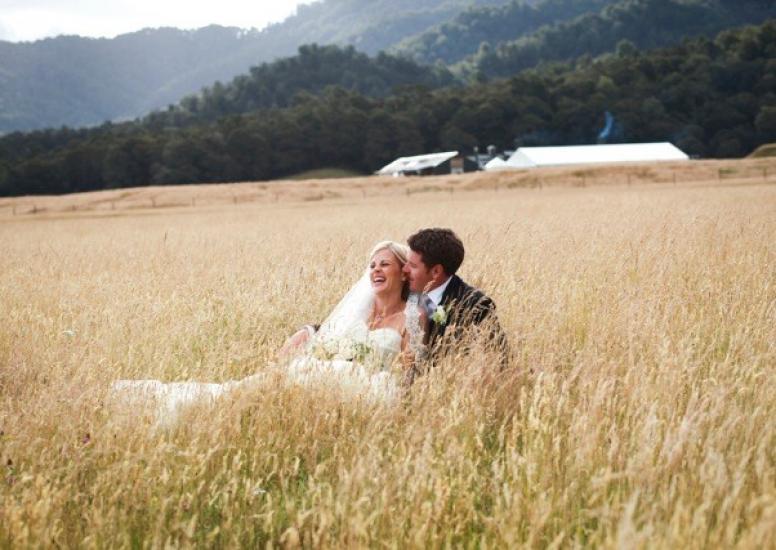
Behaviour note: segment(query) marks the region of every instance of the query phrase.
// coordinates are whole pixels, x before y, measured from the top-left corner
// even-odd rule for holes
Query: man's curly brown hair
[[[447,275],[454,275],[463,262],[465,253],[464,246],[461,240],[451,229],[443,228],[429,228],[420,230],[408,238],[408,244],[411,250],[421,255],[423,262],[428,269],[440,263]]]

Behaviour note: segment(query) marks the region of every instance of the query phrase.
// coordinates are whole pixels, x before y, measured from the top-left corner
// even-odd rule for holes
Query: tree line
[[[617,53],[524,71],[510,78],[458,88],[433,89],[418,85],[405,86],[385,97],[370,97],[359,91],[338,86],[328,87],[319,95],[300,91],[289,106],[260,108],[249,112],[197,118],[183,104],[167,113],[134,122],[78,130],[62,129],[12,135],[0,139],[0,195],[62,193],[139,185],[268,180],[320,167],[339,167],[370,173],[398,156],[454,149],[470,152],[473,147],[594,143],[603,122],[603,113],[608,110],[617,118],[622,142],[670,140],[690,154],[708,157],[733,157],[745,155],[759,145],[776,139],[776,19],[759,25],[721,33],[715,39],[697,38],[673,47],[646,52],[622,44]],[[224,96],[224,112],[230,113],[229,96]],[[308,56],[325,50],[311,47]]]
[[[641,50],[668,46],[696,36],[713,36],[725,29],[748,24],[756,24],[776,16],[776,3],[764,0],[621,0],[606,5],[598,11],[591,11],[575,17],[563,19],[558,14],[558,21],[544,25],[513,40],[483,42],[476,53],[467,57],[452,68],[455,73],[471,78],[483,79],[508,76],[546,62],[571,60],[584,55],[596,56],[614,50],[622,42]],[[551,17],[557,8],[563,10],[563,1],[548,2],[547,9],[540,12],[541,17]],[[565,0],[577,13],[594,6],[585,5],[583,0]]]

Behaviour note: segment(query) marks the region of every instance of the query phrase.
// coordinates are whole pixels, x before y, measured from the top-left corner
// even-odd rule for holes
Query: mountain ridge
[[[111,39],[68,36],[18,43],[0,41],[0,133],[63,126],[93,126],[108,120],[124,120],[142,116],[153,110],[162,108],[217,82],[230,80],[259,64],[294,54],[299,46],[310,43],[356,45],[365,53],[374,54],[404,37],[446,20],[468,6],[498,4],[505,0],[327,0],[298,7],[296,13],[280,23],[272,24],[259,31],[212,25],[194,31],[162,27],[123,34]],[[404,6],[403,19],[390,26],[391,14]],[[420,22],[418,29],[409,24],[413,16]]]
[[[503,42],[492,47],[488,45],[459,63],[453,68],[454,72],[478,78],[505,77],[546,62],[571,60],[585,55],[594,56],[613,51],[619,46],[641,50],[668,46],[689,38],[701,36],[711,37],[726,29],[749,24],[756,24],[776,15],[776,5],[763,0],[621,0],[603,5],[599,12],[594,11],[546,25],[513,41]]]

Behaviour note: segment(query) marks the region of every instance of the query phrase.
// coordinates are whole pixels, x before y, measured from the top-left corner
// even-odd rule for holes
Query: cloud
[[[32,9],[5,11],[0,24],[5,27],[8,35],[15,41],[29,41],[44,37],[62,34],[72,34],[76,32],[70,29],[82,26],[71,14],[61,14],[51,11]]]
[[[261,28],[269,23],[279,21],[292,14],[297,5],[317,0],[288,0],[269,3],[259,2],[246,3],[242,0],[221,0],[217,2],[198,0],[101,0],[2,0],[3,8],[0,17],[0,37],[5,36],[12,40],[30,40],[61,34],[74,34],[97,37],[103,36],[110,37],[148,27],[169,26],[190,29],[215,24],[245,28],[255,27]]]
[[[3,22],[0,18],[0,40],[9,41],[14,40],[14,36],[10,28],[8,28]]]

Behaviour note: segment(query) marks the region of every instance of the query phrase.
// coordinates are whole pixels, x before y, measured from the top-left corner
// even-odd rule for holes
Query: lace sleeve
[[[407,301],[405,309],[405,326],[408,338],[408,347],[416,362],[425,359],[428,351],[427,347],[424,343],[424,332],[421,326],[419,304],[419,294],[411,294]]]

